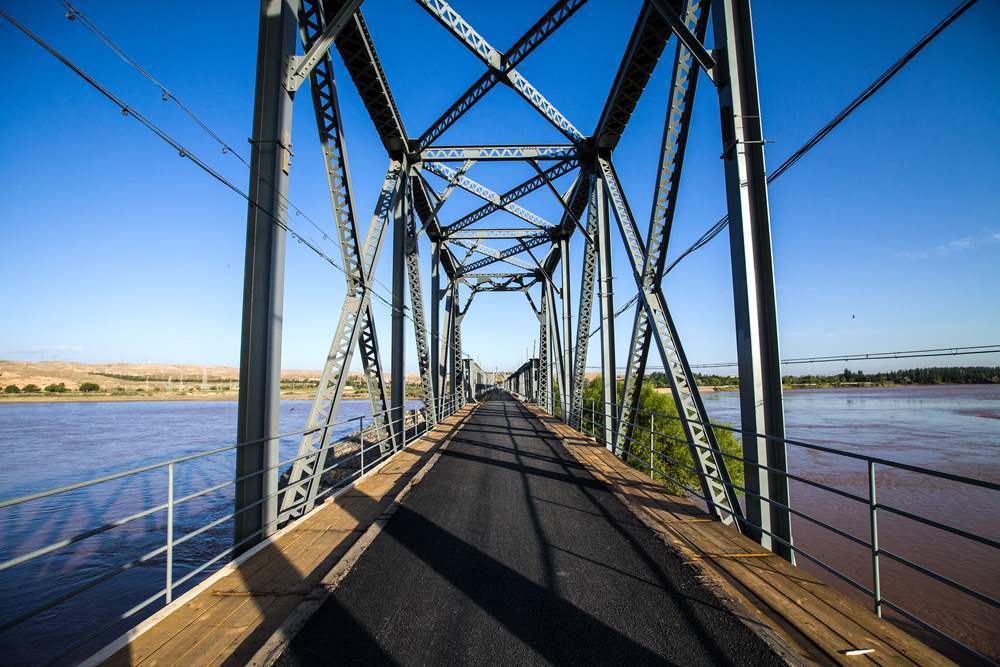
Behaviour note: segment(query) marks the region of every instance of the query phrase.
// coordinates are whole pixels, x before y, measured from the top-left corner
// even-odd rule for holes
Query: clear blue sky
[[[0,293],[0,358],[222,364],[238,363],[246,204],[181,158],[3,21],[0,26],[0,183],[0,257],[4,286]],[[800,356],[993,343],[1000,337],[1000,134],[998,2],[982,0],[770,190],[783,356]],[[768,165],[776,165],[956,5],[952,0],[839,4],[758,0],[753,5]],[[229,141],[247,155],[257,35],[256,2],[152,2],[141,6],[101,0],[80,0],[79,7]],[[410,136],[419,135],[483,70],[479,62],[412,1],[370,0],[363,7]],[[592,132],[638,10],[639,2],[592,0],[518,68],[584,133]],[[58,2],[4,1],[10,12],[244,188],[249,174],[78,23],[67,21]],[[724,234],[671,273],[664,287],[692,363],[735,359],[728,244]],[[344,278],[306,248],[290,241],[287,262],[283,366],[316,369],[324,359],[343,296]],[[724,213],[717,99],[711,85],[699,87],[670,256],[675,255]],[[614,157],[642,230],[647,225],[671,61],[670,45]],[[518,365],[537,334],[537,324],[521,294],[479,295],[464,323],[464,349],[490,368]],[[561,141],[561,136],[512,92],[499,86],[443,138],[440,143]],[[365,226],[387,159],[338,57],[337,68],[356,198]],[[295,109],[291,201],[332,234],[330,208],[310,100],[302,94]],[[454,5],[498,49],[505,50],[543,11],[542,3],[455,0]],[[469,174],[499,192],[531,176],[528,166],[478,165]],[[865,370],[899,366],[998,363],[996,356],[856,364]],[[636,291],[620,243],[616,248],[616,298],[621,305]],[[546,217],[559,218],[552,195],[542,189],[520,203]],[[477,207],[473,197],[457,193],[443,210],[448,219]],[[618,318],[618,361],[624,364],[632,317]],[[384,359],[388,362],[389,310],[376,301]],[[314,239],[320,236],[303,218],[289,222]],[[576,238],[571,255],[576,276],[582,243]],[[389,283],[388,250],[377,274]],[[428,251],[423,247],[425,287],[429,284]],[[591,348],[589,365],[599,364],[598,348]],[[844,363],[807,368],[831,372]],[[488,226],[512,223],[497,215]]]

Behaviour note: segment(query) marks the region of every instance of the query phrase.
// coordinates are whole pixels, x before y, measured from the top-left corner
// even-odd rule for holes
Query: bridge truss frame
[[[461,323],[479,292],[524,292],[539,322],[539,357],[512,374],[507,384],[579,426],[596,287],[603,378],[616,378],[612,230],[618,229],[638,292],[622,390],[607,380],[603,388],[603,441],[621,455],[629,442],[651,347],[659,353],[709,507],[715,516],[792,560],[776,312],[762,131],[749,0],[648,0],[642,5],[596,129],[586,136],[517,70],[517,66],[586,4],[586,0],[558,0],[504,53],[496,49],[445,0],[413,0],[485,65],[483,74],[426,130],[414,138],[406,132],[358,0],[262,0],[252,148],[239,406],[238,441],[258,443],[241,449],[237,461],[236,507],[238,511],[237,543],[258,531],[262,539],[279,521],[311,510],[329,451],[336,457],[332,429],[355,350],[359,354],[380,441],[400,443],[404,393],[404,319],[413,320],[421,391],[431,423],[440,400],[460,393],[471,399],[487,374],[462,354]],[[741,510],[727,472],[661,286],[699,76],[717,88],[730,239],[745,469],[746,511]],[[309,87],[322,149],[347,291],[307,427],[280,504],[264,499],[275,498],[285,229],[291,157],[292,104]],[[652,215],[643,237],[614,166],[614,151],[669,40],[675,43]],[[563,144],[438,146],[438,139],[492,89],[507,85],[566,138]],[[359,230],[332,60],[336,48],[388,154],[386,175],[367,232]],[[391,385],[387,390],[371,301],[375,269],[391,227],[392,243]],[[535,176],[500,194],[466,175],[475,162],[519,161],[532,166]],[[557,198],[563,215],[555,224],[517,203],[525,194],[545,188]],[[459,188],[485,201],[478,209],[445,224],[440,217],[442,205]],[[574,336],[569,242],[577,232],[585,240]],[[426,234],[432,259],[428,323],[420,266],[420,240]],[[500,210],[530,226],[513,230],[472,226]],[[576,173],[567,191],[558,191],[555,180]],[[490,238],[515,241],[505,250],[485,244]],[[518,271],[482,272],[499,262]],[[705,46],[710,16],[715,48]],[[437,190],[428,174],[445,181]],[[461,304],[460,285],[471,293]]]

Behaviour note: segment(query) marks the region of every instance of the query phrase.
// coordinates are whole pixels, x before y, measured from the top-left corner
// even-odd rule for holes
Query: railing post
[[[868,460],[868,467],[869,504],[870,524],[870,535],[873,581],[872,593],[875,612],[877,616],[882,617],[882,607],[880,587],[879,556],[877,516],[877,504],[875,480],[875,461]]]
[[[360,453],[360,464],[361,476],[363,476],[365,468],[364,453],[365,447],[364,428],[363,423],[364,417],[362,416],[358,418],[359,422],[359,431]]]
[[[172,578],[173,556],[173,525],[174,503],[174,464],[170,463],[167,467],[167,508],[166,531],[166,575],[165,598],[166,604],[172,603],[172,594],[173,582]]]
[[[654,460],[654,415],[652,411],[650,413],[650,435],[649,439],[650,451],[649,455],[650,467],[650,476],[653,480]]]

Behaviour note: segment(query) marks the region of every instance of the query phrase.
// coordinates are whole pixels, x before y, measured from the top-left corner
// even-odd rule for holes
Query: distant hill
[[[127,391],[142,388],[175,389],[186,386],[195,387],[204,384],[215,387],[235,385],[239,375],[238,368],[225,366],[206,366],[187,364],[140,364],[118,363],[92,364],[67,361],[49,361],[35,362],[0,360],[0,388],[13,384],[22,387],[30,383],[42,387],[52,384],[64,383],[69,391],[77,390],[83,383],[93,383],[110,390],[121,388]],[[315,382],[321,377],[321,370],[286,369],[282,371],[282,382]],[[416,380],[416,376],[407,375],[407,380]],[[351,374],[360,378],[360,374]]]

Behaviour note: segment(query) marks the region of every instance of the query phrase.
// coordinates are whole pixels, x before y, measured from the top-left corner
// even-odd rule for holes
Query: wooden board
[[[623,462],[596,441],[532,406],[526,406],[564,445],[574,458],[598,479],[604,482],[631,511],[673,547],[689,564],[700,569],[743,621],[771,642],[778,639],[803,662],[830,664],[917,665],[950,665],[955,664],[893,624],[876,617],[870,611],[812,575],[763,549],[760,545],[714,519],[685,498],[671,495],[661,486]],[[846,655],[851,649],[875,649],[870,654]]]
[[[386,508],[447,437],[451,435],[472,411],[465,408],[446,419],[342,493],[280,534],[270,543],[186,600],[180,600],[102,663],[106,665],[192,665],[243,664],[256,652]]]

